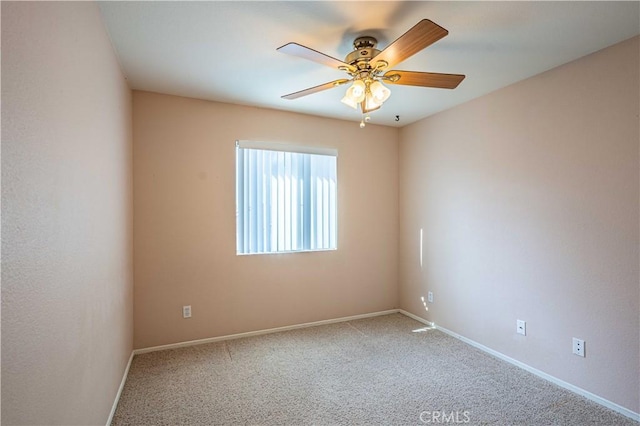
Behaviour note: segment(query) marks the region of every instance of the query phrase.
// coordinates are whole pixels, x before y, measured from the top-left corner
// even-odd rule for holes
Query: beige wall
[[[400,132],[400,307],[495,350],[639,413],[639,214],[639,42],[635,38],[406,127]],[[586,340],[586,359],[571,354],[572,336]],[[516,318],[527,321],[527,337],[515,334]],[[426,312],[420,298],[433,290],[434,301]],[[423,262],[420,266],[419,231],[424,231]]]
[[[397,306],[398,152],[397,129],[371,125],[361,130],[357,123],[320,118],[297,114],[134,91],[134,179],[135,347],[140,348],[391,309]],[[269,141],[334,147],[338,148],[338,251],[271,255],[235,256],[235,143],[236,139]],[[182,305],[192,305],[193,318],[182,319]]]
[[[2,424],[105,424],[132,349],[132,179],[131,94],[120,71],[95,3],[27,2],[16,3],[2,2],[2,406]]]

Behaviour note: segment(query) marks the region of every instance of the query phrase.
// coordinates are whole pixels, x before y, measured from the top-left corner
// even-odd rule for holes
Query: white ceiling
[[[282,1],[144,2],[100,2],[100,8],[108,31],[131,88],[216,101],[271,108],[356,121],[360,121],[361,114],[339,102],[347,88],[343,86],[294,100],[283,100],[280,96],[347,76],[346,74],[314,62],[277,52],[278,47],[293,41],[342,60],[352,49],[353,39],[363,34],[377,37],[381,50],[422,19],[427,18],[449,30],[449,35],[395,67],[404,70],[466,74],[466,79],[454,90],[390,85],[392,95],[382,108],[372,114],[372,123],[396,126],[402,126],[632,37],[640,32],[640,2],[476,2]]]

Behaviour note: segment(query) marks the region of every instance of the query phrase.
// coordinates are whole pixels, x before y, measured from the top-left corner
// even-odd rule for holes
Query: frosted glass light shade
[[[382,103],[383,102],[377,102],[375,98],[370,94],[366,97],[363,113],[364,112],[368,112],[373,111],[381,107]]]
[[[370,86],[371,95],[374,99],[375,103],[380,105],[388,99],[390,95],[390,90],[386,87],[379,81],[374,81]]]
[[[366,89],[365,83],[361,80],[355,80],[351,87],[347,91],[346,95],[352,98],[356,102],[361,102],[364,100]]]
[[[341,99],[341,102],[355,109],[357,109],[358,103],[356,102],[351,98],[346,95]]]
[[[345,95],[341,101],[345,104],[357,110],[357,105],[365,99],[366,89],[365,83],[361,80],[355,80],[351,86],[347,90]]]

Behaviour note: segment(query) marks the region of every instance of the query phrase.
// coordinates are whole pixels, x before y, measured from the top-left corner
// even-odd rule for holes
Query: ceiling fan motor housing
[[[351,65],[355,66],[359,69],[369,68],[369,61],[380,53],[380,50],[376,49],[377,41],[374,37],[365,36],[355,39],[354,43],[354,51],[348,54],[345,59],[345,62]]]

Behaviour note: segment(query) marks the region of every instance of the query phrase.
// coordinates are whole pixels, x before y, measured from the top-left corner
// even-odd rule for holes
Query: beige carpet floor
[[[410,425],[441,424],[506,425],[634,425],[638,423],[483,352],[401,314],[379,317],[145,354],[135,355],[112,425]]]

